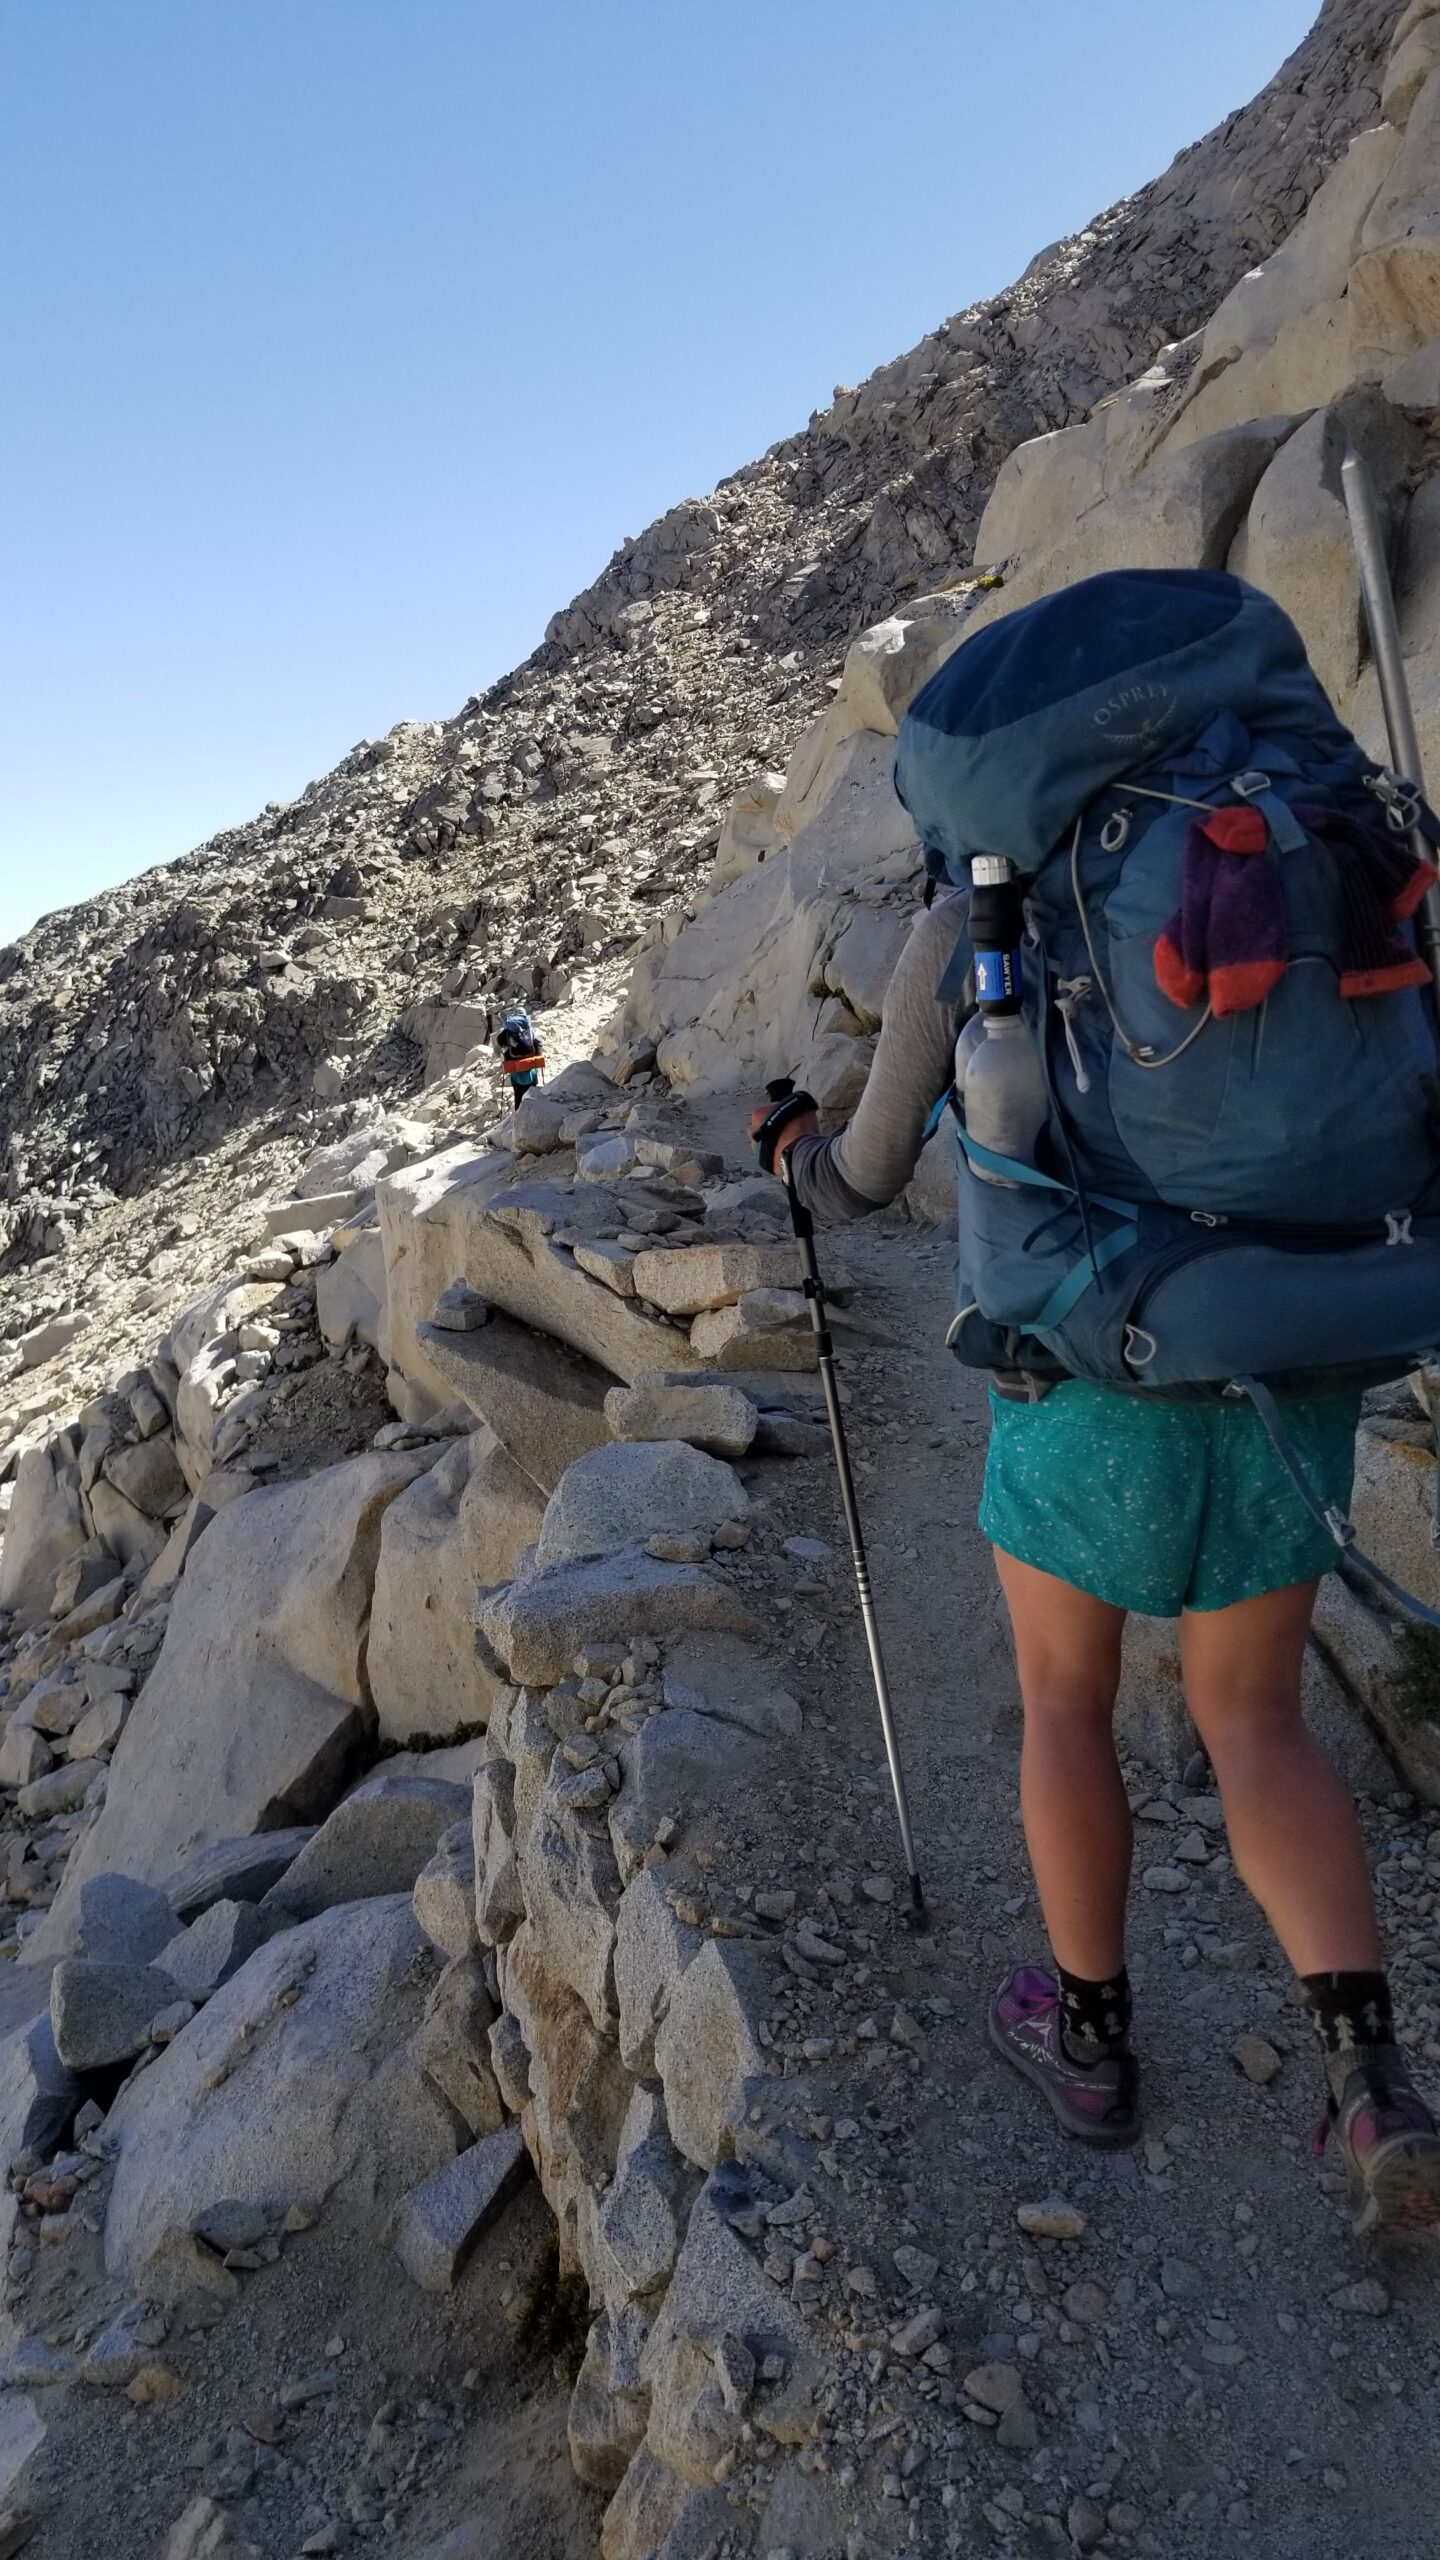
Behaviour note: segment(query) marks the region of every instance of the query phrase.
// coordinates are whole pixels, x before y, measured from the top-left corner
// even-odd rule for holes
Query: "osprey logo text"
[[[1128,749],[1143,749],[1156,746],[1175,709],[1175,696],[1168,687],[1154,683],[1141,683],[1120,690],[1094,713],[1094,722],[1110,742]]]

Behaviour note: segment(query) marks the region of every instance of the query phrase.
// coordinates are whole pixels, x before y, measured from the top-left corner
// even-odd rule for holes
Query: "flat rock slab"
[[[694,1353],[720,1370],[766,1369],[793,1370],[815,1369],[819,1364],[807,1302],[799,1290],[768,1287],[751,1290],[735,1302],[695,1316],[691,1329],[690,1342]]]
[[[530,2173],[530,2161],[518,2123],[512,2123],[476,2142],[403,2198],[394,2216],[392,2239],[397,2256],[415,2284],[438,2294],[452,2290],[486,2227],[493,2221]]]
[[[684,1441],[717,1458],[733,1459],[745,1455],[756,1438],[760,1417],[754,1402],[737,1387],[717,1381],[693,1385],[671,1385],[658,1373],[647,1373],[630,1388],[614,1387],[605,1398],[605,1417],[612,1436],[621,1442]]]
[[[425,1323],[417,1329],[430,1365],[448,1391],[490,1428],[507,1452],[543,1492],[550,1493],[567,1467],[605,1439],[604,1397],[611,1383],[610,1372],[563,1344],[506,1315],[495,1314],[479,1333],[458,1333]]]
[[[105,1873],[89,1877],[80,1889],[75,1954],[102,1961],[144,1965],[156,1959],[175,1934],[175,1911],[167,1896],[127,1875]]]
[[[675,1985],[655,2042],[655,2059],[673,2140],[683,2155],[702,2170],[714,2167],[752,2098],[754,2084],[765,2077],[768,2065],[757,2035],[758,2022],[767,2014],[771,1994],[756,1951],[740,1942],[708,1940]]]
[[[661,1716],[648,1718],[621,1746],[622,1787],[608,1809],[609,1832],[620,1872],[627,1883],[640,1869],[664,1819],[682,1823],[698,1808],[714,1816],[726,1802],[760,1781],[762,1755],[753,1740],[707,1716],[675,1708]]]
[[[263,1832],[252,1836],[217,1841],[191,1855],[168,1880],[164,1897],[180,1920],[192,1920],[213,1903],[225,1900],[258,1901],[281,1877],[314,1834],[315,1825],[301,1825]]]
[[[774,1677],[754,1648],[728,1633],[701,1631],[682,1636],[667,1649],[663,1679],[667,1706],[718,1719],[765,1737],[793,1740],[801,1735],[803,1720],[800,1704]]]
[[[534,1544],[544,1512],[544,1495],[486,1423],[450,1443],[441,1459],[391,1504],[383,1522],[366,1657],[367,1674],[380,1735],[386,1741],[443,1740],[484,1730],[495,1702],[497,1682],[475,1652],[472,1612],[476,1584],[494,1585],[511,1577],[526,1546]]]
[[[7,2390],[0,2397],[0,2497],[8,2499],[29,2463],[45,2439],[47,2429],[34,2400],[26,2394]],[[11,2541],[10,2550],[18,2552],[24,2545],[19,2541]]]
[[[394,1776],[383,1770],[340,1803],[264,1900],[264,1908],[306,1920],[337,1905],[379,1896],[412,1892],[421,1872],[434,1855],[442,1835],[471,1812],[471,1796],[464,1787],[412,1774]]]
[[[494,1158],[465,1157],[456,1149],[453,1164],[438,1158],[423,1181],[401,1175],[382,1185],[379,1193],[391,1303],[392,1355],[409,1375],[406,1329],[414,1339],[417,1368],[434,1378],[435,1347],[429,1321],[439,1291],[460,1276],[498,1310],[569,1345],[626,1383],[640,1370],[685,1354],[685,1337],[585,1273],[556,1236],[614,1237],[623,1223],[621,1201],[639,1199],[641,1186],[515,1181],[509,1160],[502,1160],[497,1184]]]
[[[408,1898],[396,1896],[330,1911],[271,1940],[222,1988],[179,2037],[119,2096],[107,2122],[118,2152],[105,2230],[106,2264],[158,2297],[195,2280],[195,2233],[221,2202],[256,2208],[274,2228],[293,2204],[318,2212],[329,2200],[373,2240],[401,2194],[455,2156],[457,2119],[409,2052],[439,1965],[414,1921]]]
[[[477,1613],[479,1633],[516,1682],[545,1687],[565,1678],[582,1645],[648,1633],[664,1641],[697,1627],[754,1633],[756,1618],[736,1591],[702,1567],[670,1565],[647,1556],[640,1548],[629,1548],[597,1560],[562,1564],[533,1573],[480,1598]]]
[[[636,1256],[632,1280],[638,1295],[672,1316],[686,1318],[732,1303],[749,1291],[761,1289],[796,1290],[802,1278],[797,1245],[789,1240],[772,1244],[708,1243],[676,1249],[643,1251]]]
[[[210,1905],[191,1926],[180,1931],[161,1950],[157,1959],[160,1970],[169,1976],[183,1997],[198,2004],[208,1999],[286,1922],[285,1915],[261,1909],[251,1902],[223,1900]]]
[[[619,2016],[620,2053],[626,2070],[639,2079],[654,2076],[654,2041],[682,1972],[705,1943],[699,1931],[680,1921],[667,1900],[658,1871],[643,1867],[623,1893],[616,1918],[614,1977]]]
[[[67,2068],[81,2072],[100,2069],[131,2060],[148,2043],[152,2020],[177,2000],[177,1985],[155,1966],[100,1962],[78,1957],[63,1960],[56,1968],[50,1985],[50,2016],[57,2054]]]
[[[32,2149],[47,2157],[67,2130],[84,2098],[81,2084],[58,2057],[48,2007],[25,2024],[15,2027],[0,2043],[0,2169],[6,2170],[19,2152]],[[44,1976],[36,1976],[32,1989],[42,2002],[45,1997]]]
[[[363,1204],[364,1196],[360,1191],[349,1189],[311,1198],[294,1198],[271,1203],[262,1211],[262,1225],[266,1236],[313,1233],[335,1226],[354,1216]]]
[[[52,1749],[44,1735],[30,1726],[12,1723],[0,1741],[0,1789],[25,1790],[50,1769],[53,1761]]]
[[[537,1562],[542,1566],[607,1554],[658,1533],[696,1532],[708,1538],[725,1521],[744,1516],[750,1500],[733,1468],[679,1440],[656,1440],[634,1443],[609,1442],[569,1468],[546,1508],[537,1548]]]
[[[0,1545],[0,1608],[16,1612],[23,1626],[49,1614],[58,1577],[89,1545],[89,1534],[83,1510],[79,1466],[61,1454],[73,1442],[63,1439],[25,1450],[18,1461],[4,1538]]]
[[[476,1863],[473,1834],[473,1811],[441,1836],[434,1853],[416,1880],[411,1903],[418,1923],[435,1946],[451,1959],[467,1956],[478,1948],[476,1917]]]
[[[161,1519],[184,1504],[189,1490],[169,1439],[155,1438],[126,1445],[112,1451],[104,1461],[104,1473],[110,1484],[145,1515]]]
[[[208,1528],[177,1590],[164,1645],[113,1755],[105,1807],[73,1857],[65,1882],[34,1943],[41,1954],[62,1954],[72,1945],[80,1890],[87,1878],[108,1868],[161,1886],[201,1847],[327,1810],[364,1723],[364,1651],[383,1511],[425,1465],[422,1457],[371,1452],[276,1488],[259,1488],[227,1505]]]

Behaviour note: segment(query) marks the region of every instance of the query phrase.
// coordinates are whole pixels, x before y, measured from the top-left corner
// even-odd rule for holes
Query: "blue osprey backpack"
[[[1121,571],[1088,580],[993,623],[958,648],[916,698],[900,727],[895,780],[937,875],[961,886],[979,853],[1009,856],[1025,887],[1024,1011],[1043,1063],[1051,1112],[1034,1161],[977,1164],[958,1101],[961,1301],[950,1338],[965,1361],[1167,1395],[1217,1395],[1240,1379],[1295,1397],[1400,1375],[1440,1347],[1440,1056],[1434,991],[1418,963],[1414,921],[1395,925],[1405,949],[1384,993],[1357,993],[1351,958],[1357,884],[1419,825],[1434,842],[1440,833],[1416,792],[1376,767],[1336,718],[1293,625],[1271,599],[1222,572]],[[1230,1012],[1181,1001],[1156,957],[1187,897],[1196,826],[1276,867],[1284,959],[1264,1000]],[[956,1003],[970,956],[963,939],[941,997]]]

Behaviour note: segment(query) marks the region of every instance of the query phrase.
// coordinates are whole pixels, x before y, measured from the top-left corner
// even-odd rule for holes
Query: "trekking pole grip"
[[[762,1172],[779,1175],[784,1181],[795,1218],[809,1218],[800,1208],[790,1176],[788,1148],[777,1166],[777,1144],[783,1132],[797,1119],[815,1110],[814,1098],[797,1088],[792,1078],[782,1077],[767,1082],[766,1095],[769,1108],[752,1133],[756,1160]]]

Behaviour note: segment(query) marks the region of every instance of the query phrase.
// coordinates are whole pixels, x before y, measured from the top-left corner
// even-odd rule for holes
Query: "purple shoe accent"
[[[1075,2138],[1097,2145],[1114,2146],[1132,2143],[1139,2133],[1138,2068],[1129,2050],[1102,2052],[1093,2063],[1076,2063],[1063,2041],[1058,1986],[1053,1976],[1036,1966],[1019,1967],[1001,1982],[989,2007],[988,2028],[991,2042],[1004,2058],[1040,2091],[1064,2128]]]
[[[1023,1967],[1017,1969],[1000,1988],[997,1998],[1008,2005],[1016,2016],[1039,2014],[1058,2008],[1058,1985],[1053,1977],[1038,1967]]]
[[[1356,2235],[1440,2239],[1440,2129],[1412,2083],[1398,2048],[1392,2048],[1380,2058],[1352,2071],[1334,2100],[1317,2148],[1323,2148],[1323,2132],[1333,2132],[1350,2176]]]

